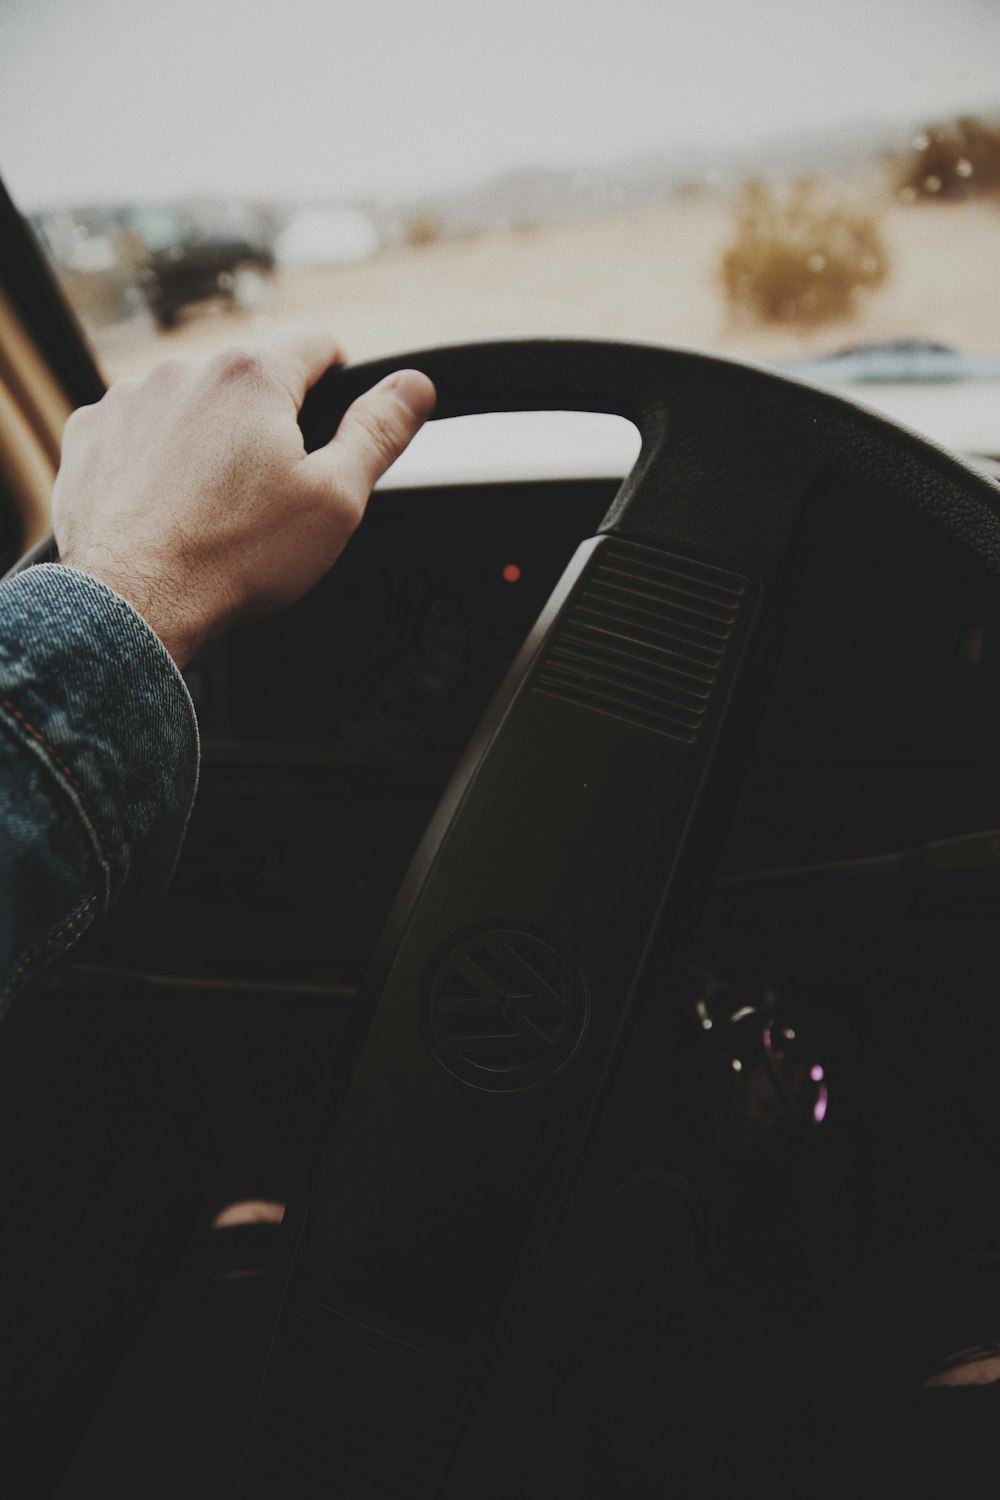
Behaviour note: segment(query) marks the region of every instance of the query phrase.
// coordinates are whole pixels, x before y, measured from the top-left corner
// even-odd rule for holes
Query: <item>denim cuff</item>
[[[197,784],[200,745],[194,708],[183,677],[156,634],[127,601],[93,577],[60,564],[42,564],[0,581],[0,716],[58,786],[68,816],[76,815],[100,872],[96,906],[104,910],[124,894],[128,899],[156,897],[165,889],[178,859]]]

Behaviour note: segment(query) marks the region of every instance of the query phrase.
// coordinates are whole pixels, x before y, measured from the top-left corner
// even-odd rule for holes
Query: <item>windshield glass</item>
[[[120,0],[5,0],[0,9],[0,173],[49,257],[107,377],[142,373],[169,349],[202,349],[305,316],[326,316],[354,359],[454,340],[522,334],[591,335],[681,343],[780,365],[801,361],[807,378],[864,385],[865,400],[901,385],[913,388],[903,418],[921,426],[920,399],[939,414],[961,384],[963,425],[938,437],[983,452],[1000,452],[1000,282],[1000,8],[988,0],[828,0],[703,1],[695,7],[654,0],[552,0],[544,5],[453,0],[330,6],[326,0],[183,0],[137,7]]]

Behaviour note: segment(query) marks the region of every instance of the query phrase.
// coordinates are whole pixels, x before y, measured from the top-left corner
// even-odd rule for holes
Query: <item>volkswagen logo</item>
[[[427,1016],[431,1050],[446,1069],[464,1083],[489,1091],[521,1090],[544,1081],[559,1071],[576,1051],[588,1023],[588,996],[585,981],[574,963],[547,939],[509,927],[477,932],[454,945],[434,971],[429,988]]]

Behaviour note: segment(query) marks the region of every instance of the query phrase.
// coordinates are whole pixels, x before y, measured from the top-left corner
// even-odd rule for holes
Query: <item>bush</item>
[[[728,305],[734,313],[748,314],[764,322],[812,326],[852,316],[860,296],[880,286],[889,274],[889,255],[873,216],[847,206],[823,202],[811,182],[799,182],[783,195],[763,183],[751,183],[744,189],[737,206],[735,237],[720,264],[720,279]]]
[[[953,201],[1000,193],[1000,125],[990,124],[977,117],[966,116],[949,123],[929,125],[915,137],[913,154],[900,166],[898,186],[904,198]]]
[[[404,233],[405,243],[413,249],[436,243],[442,236],[442,226],[440,220],[431,212],[418,212],[409,218],[406,223]]]

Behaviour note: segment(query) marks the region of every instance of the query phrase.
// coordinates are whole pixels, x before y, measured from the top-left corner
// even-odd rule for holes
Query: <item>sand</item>
[[[167,352],[208,349],[303,318],[326,318],[354,361],[450,341],[520,334],[559,334],[644,339],[694,346],[761,361],[780,361],[864,341],[909,337],[934,339],[972,353],[1000,352],[1000,208],[993,202],[880,206],[882,229],[892,257],[891,276],[849,320],[810,332],[729,319],[715,270],[733,231],[733,202],[720,196],[675,198],[664,205],[546,228],[526,228],[381,253],[366,263],[280,272],[264,306],[252,313],[236,313],[209,303],[190,309],[172,331],[160,335],[144,317],[90,335],[106,377],[141,374]]]

